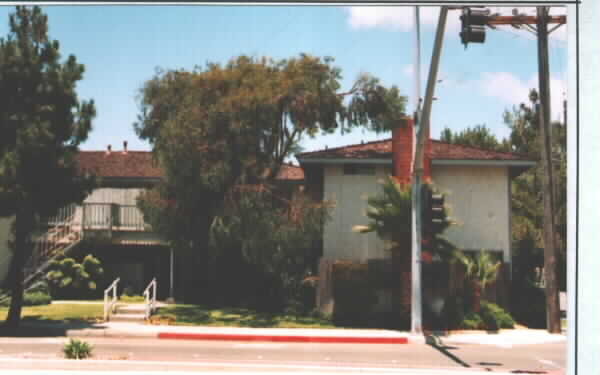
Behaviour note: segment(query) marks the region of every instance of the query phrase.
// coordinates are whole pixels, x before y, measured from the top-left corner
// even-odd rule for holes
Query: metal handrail
[[[108,321],[111,313],[113,313],[114,308],[118,299],[117,294],[117,285],[121,278],[116,278],[113,282],[104,292],[104,321]],[[109,302],[109,294],[112,288],[112,297]]]
[[[157,285],[156,278],[153,278],[152,280],[144,291],[143,295],[145,299],[145,320],[149,319],[156,307],[156,291]]]

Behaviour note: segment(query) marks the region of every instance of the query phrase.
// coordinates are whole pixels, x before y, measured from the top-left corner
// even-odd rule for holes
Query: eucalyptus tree
[[[160,71],[143,85],[139,95],[140,115],[133,127],[141,138],[150,142],[156,159],[165,172],[166,177],[161,185],[141,198],[140,205],[151,222],[177,248],[192,250],[189,254],[196,261],[186,262],[191,268],[195,264],[208,264],[206,257],[209,228],[234,187],[249,184],[272,184],[284,161],[298,150],[300,139],[334,132],[336,128],[348,129],[362,127],[379,132],[392,129],[404,112],[406,100],[396,87],[385,88],[376,78],[362,73],[347,92],[341,89],[341,69],[333,65],[333,58],[323,58],[302,54],[296,57],[279,60],[241,56],[231,59],[227,64],[209,63],[192,71],[178,70]],[[188,270],[187,275],[197,275],[203,272]],[[193,295],[183,296],[189,300]]]

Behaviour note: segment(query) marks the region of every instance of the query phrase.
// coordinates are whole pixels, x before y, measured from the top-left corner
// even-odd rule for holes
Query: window
[[[375,166],[371,165],[349,164],[345,164],[344,167],[344,175],[375,175]]]

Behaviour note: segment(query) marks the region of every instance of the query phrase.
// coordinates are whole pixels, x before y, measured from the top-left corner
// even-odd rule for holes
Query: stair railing
[[[156,307],[156,291],[157,285],[156,278],[153,278],[152,280],[144,291],[143,295],[145,299],[145,319],[148,320],[153,313]]]
[[[104,322],[109,321],[110,317],[110,314],[114,313],[114,310],[118,299],[117,294],[117,285],[121,278],[116,278],[113,282],[104,292]],[[109,300],[109,295],[112,290],[112,296]]]
[[[34,249],[25,266],[25,277],[24,284],[28,284],[34,279],[43,273],[49,265],[51,260],[57,256],[60,250],[66,251],[83,238],[83,233],[79,230],[75,229],[76,223],[75,213],[76,209],[76,205],[72,204],[60,209],[55,216],[51,217],[46,221],[49,227],[35,242]]]

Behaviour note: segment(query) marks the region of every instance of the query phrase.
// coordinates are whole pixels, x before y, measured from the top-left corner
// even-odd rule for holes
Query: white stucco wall
[[[326,223],[324,230],[324,257],[338,259],[363,261],[367,259],[386,257],[387,253],[384,249],[384,244],[375,233],[364,234],[352,232],[353,225],[365,225],[369,222],[366,214],[368,197],[375,195],[381,190],[381,183],[385,175],[383,166],[376,166],[375,175],[344,175],[342,165],[324,166],[324,199],[335,203],[331,220]]]
[[[450,210],[450,215],[459,224],[451,226],[444,235],[459,248],[467,250],[476,250],[483,249],[502,252],[504,261],[510,262],[509,191],[508,171],[507,167],[435,166],[431,167],[434,186],[446,195],[446,203]],[[351,228],[355,225],[364,225],[369,222],[365,214],[367,207],[367,197],[375,195],[381,190],[381,184],[377,181],[382,181],[386,174],[385,166],[377,166],[375,176],[357,175],[344,175],[342,165],[330,165],[324,167],[324,198],[335,203],[331,219],[324,227],[324,257],[329,258],[363,261],[367,259],[388,257],[389,253],[385,249],[385,244],[374,233],[368,234],[353,233]]]
[[[450,210],[450,216],[458,223],[449,227],[444,234],[447,238],[459,248],[467,250],[479,250],[502,251],[504,260],[510,263],[510,234],[509,219],[510,215],[509,198],[509,179],[507,167],[465,166],[434,166],[432,168],[432,179],[435,187],[444,193],[446,198],[446,203]]]
[[[139,188],[98,188],[93,190],[91,194],[85,199],[85,203],[111,203],[125,205],[136,205],[136,197],[145,189]]]
[[[4,218],[0,218],[0,284],[4,281],[8,273],[8,271],[12,254],[8,246],[8,242],[10,234],[10,227],[13,219]]]

